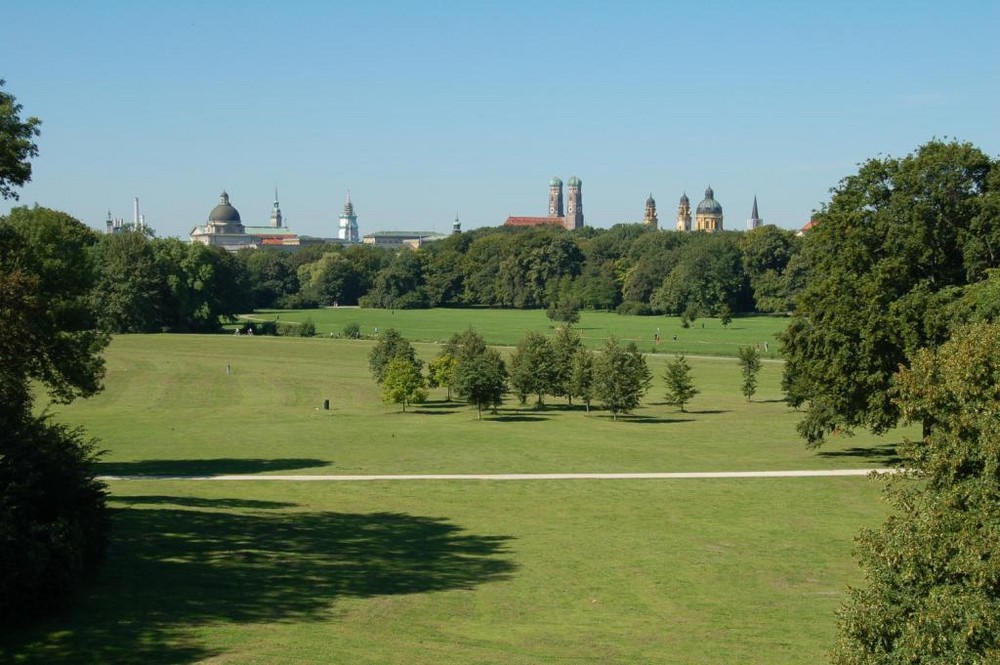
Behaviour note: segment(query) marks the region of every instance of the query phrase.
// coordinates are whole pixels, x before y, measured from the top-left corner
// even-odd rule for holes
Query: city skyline
[[[0,43],[5,89],[42,123],[32,181],[0,209],[35,203],[66,211],[100,230],[108,213],[129,219],[134,196],[158,235],[186,237],[193,226],[204,224],[222,189],[228,192],[248,224],[266,224],[277,186],[286,225],[303,235],[336,237],[345,194],[350,189],[362,233],[418,227],[448,233],[457,213],[464,229],[501,225],[508,216],[547,214],[545,183],[555,174],[576,174],[586,182],[586,224],[600,227],[642,219],[645,199],[653,193],[665,229],[683,192],[696,203],[710,185],[725,210],[726,228],[743,229],[756,196],[766,222],[799,229],[842,177],[855,173],[857,163],[878,155],[902,156],[934,137],[970,141],[992,156],[1000,151],[1000,129],[992,118],[1000,93],[989,82],[1000,64],[1000,48],[990,32],[1000,21],[1000,7],[988,2],[805,5],[721,2],[667,8],[657,3],[508,3],[503,7],[449,2],[301,3],[283,9],[255,1],[233,6],[182,1],[168,6],[102,2],[86,6],[60,1],[10,7],[5,38]]]

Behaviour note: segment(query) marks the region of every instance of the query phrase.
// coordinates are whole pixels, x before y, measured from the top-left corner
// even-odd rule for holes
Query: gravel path
[[[226,474],[202,476],[134,475],[122,476],[100,476],[99,479],[113,481],[147,480],[222,481],[273,481],[356,482],[385,481],[449,480],[471,481],[591,480],[667,479],[672,480],[695,479],[828,477],[863,476],[874,474],[896,473],[894,469],[864,469],[767,471],[697,472],[601,473],[546,473],[524,474],[414,474],[392,475],[278,475],[252,474]]]

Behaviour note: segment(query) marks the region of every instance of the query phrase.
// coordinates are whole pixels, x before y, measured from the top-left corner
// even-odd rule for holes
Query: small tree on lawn
[[[443,352],[428,363],[428,385],[431,389],[443,386],[447,388],[447,399],[451,402],[452,394],[452,385],[454,381],[454,373],[459,361],[453,356]]]
[[[573,359],[582,346],[580,334],[570,325],[566,324],[558,327],[552,341],[554,365],[554,375],[551,389],[553,395],[567,397],[570,405],[575,394],[569,389],[569,382],[573,367]]]
[[[729,305],[723,302],[719,307],[718,314],[723,327],[727,327],[732,321],[732,311]]]
[[[602,351],[594,361],[593,374],[594,382],[593,386],[594,394],[612,412],[613,420],[617,420],[618,413],[628,414],[638,407],[651,382],[651,374],[645,360],[634,342],[629,342],[623,349],[615,337],[610,337]]]
[[[386,368],[381,386],[382,401],[387,404],[401,404],[405,413],[407,404],[416,404],[423,403],[426,399],[428,393],[424,389],[424,380],[418,367],[405,358],[395,358],[389,362]]]
[[[757,388],[757,374],[761,367],[761,362],[759,354],[755,348],[751,346],[743,346],[739,348],[739,359],[741,366],[743,380],[742,387],[742,393],[746,398],[749,403]]]
[[[494,414],[502,401],[507,389],[507,369],[502,357],[495,349],[485,349],[482,353],[459,362],[455,370],[454,380],[456,393],[463,399],[476,405],[479,419],[481,419],[483,408],[493,408]]]
[[[401,336],[395,328],[388,328],[372,349],[369,355],[369,368],[377,383],[383,383],[386,370],[392,360],[401,358],[409,362],[419,371],[422,364],[417,358],[415,350],[410,342]]]
[[[512,386],[523,404],[528,394],[536,394],[536,406],[540,409],[543,405],[543,398],[546,393],[552,392],[556,376],[555,358],[552,344],[546,336],[534,331],[528,331],[521,339],[511,357],[510,377]]]
[[[691,376],[691,369],[684,356],[677,356],[667,364],[664,375],[664,379],[666,383],[666,392],[665,399],[668,404],[679,406],[681,411],[685,411],[685,404],[695,397],[700,391],[694,387],[693,380]]]
[[[581,346],[577,349],[572,358],[570,372],[566,385],[567,394],[571,403],[573,397],[578,397],[585,403],[588,414],[594,394],[594,358],[592,353]]]

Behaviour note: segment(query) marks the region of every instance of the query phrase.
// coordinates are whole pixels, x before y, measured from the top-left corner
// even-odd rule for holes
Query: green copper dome
[[[722,215],[722,206],[714,198],[714,193],[711,187],[708,187],[705,192],[705,199],[700,202],[697,207],[697,214]]]
[[[572,176],[568,181],[568,186],[573,187],[579,187],[582,185],[582,181],[576,176]]]
[[[549,185],[551,186],[549,187],[561,187],[563,186],[563,182],[557,177],[553,177],[550,181]]]

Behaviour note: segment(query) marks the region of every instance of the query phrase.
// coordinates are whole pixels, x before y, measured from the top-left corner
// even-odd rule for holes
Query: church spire
[[[273,228],[281,228],[283,224],[283,218],[279,203],[277,187],[275,187],[274,201],[270,219],[270,226]]]

